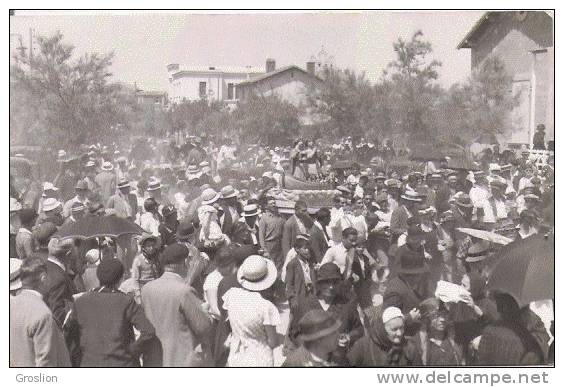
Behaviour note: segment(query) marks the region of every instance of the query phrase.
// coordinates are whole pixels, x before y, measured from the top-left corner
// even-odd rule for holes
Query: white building
[[[182,67],[178,64],[169,64],[167,68],[169,76],[169,98],[172,103],[180,103],[185,100],[191,101],[206,98],[211,101],[217,100],[235,104],[238,99],[236,85],[253,77],[261,75],[265,73],[265,69],[250,66],[244,67],[226,67],[200,66]]]

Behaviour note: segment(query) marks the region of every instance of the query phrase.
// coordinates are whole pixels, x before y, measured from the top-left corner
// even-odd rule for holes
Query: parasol
[[[497,244],[503,245],[507,245],[513,241],[507,237],[490,231],[474,229],[470,228],[457,228],[458,231],[476,238],[491,242]]]
[[[142,228],[129,220],[112,215],[113,216],[101,216],[85,217],[74,223],[70,223],[61,227],[55,235],[62,239],[73,238],[85,239],[104,236],[116,238],[122,235],[129,234],[135,234],[140,235],[144,232]]]
[[[518,304],[522,307],[532,302],[541,300],[554,299],[554,285],[555,281],[554,264],[554,233],[545,235],[538,234],[512,243],[502,248],[497,254],[498,263],[494,267],[489,279],[487,286],[489,290],[505,292],[514,297]]]

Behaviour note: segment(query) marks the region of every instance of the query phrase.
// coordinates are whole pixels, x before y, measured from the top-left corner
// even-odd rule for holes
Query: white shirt
[[[480,208],[483,209],[483,223],[496,223],[496,218],[493,211],[492,205],[490,201],[491,194],[489,190],[485,187],[481,186],[476,186],[471,188],[469,194],[473,204],[476,209]]]
[[[341,273],[345,275],[345,279],[350,277],[352,266],[352,262],[354,250],[352,249],[347,250],[344,246],[342,242],[332,247],[327,250],[321,262],[321,265],[331,262],[335,263],[340,269]],[[345,269],[347,271],[345,274]]]

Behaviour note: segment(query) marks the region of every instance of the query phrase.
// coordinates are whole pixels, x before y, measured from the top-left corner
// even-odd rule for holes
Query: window
[[[234,88],[232,83],[228,83],[227,86],[227,99],[232,100],[230,99],[234,99],[234,92],[233,94]]]
[[[199,94],[200,98],[202,98],[206,97],[207,93],[207,91],[206,82],[199,82]]]

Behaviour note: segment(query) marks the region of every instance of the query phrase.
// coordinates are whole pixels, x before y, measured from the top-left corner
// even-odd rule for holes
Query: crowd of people
[[[330,155],[372,151],[374,144],[351,145],[348,139],[327,149],[319,149],[314,141],[297,141],[291,146],[240,148],[227,139],[220,147],[193,136],[185,143],[151,140],[122,147],[96,144],[82,147],[80,157],[70,158],[64,150],[58,151],[59,169],[52,181],[39,180],[36,176],[10,176],[10,365],[17,367],[118,367],[141,366],[187,367],[191,366],[246,367],[536,365],[552,364],[554,357],[554,322],[537,311],[552,306],[552,300],[541,300],[523,307],[509,294],[488,291],[487,283],[496,262],[497,244],[462,233],[459,228],[491,231],[515,240],[553,231],[554,223],[554,156],[542,167],[531,161],[528,150],[500,152],[498,145],[481,154],[474,168],[449,169],[448,159],[404,174],[382,165],[380,154],[365,166],[356,164],[344,171],[331,168]],[[280,205],[278,195],[290,176],[298,181],[327,183],[330,201],[316,208],[300,197],[289,209]],[[138,232],[80,235],[94,219],[118,217],[138,226]],[[385,144],[385,154],[395,154],[391,144]]]

